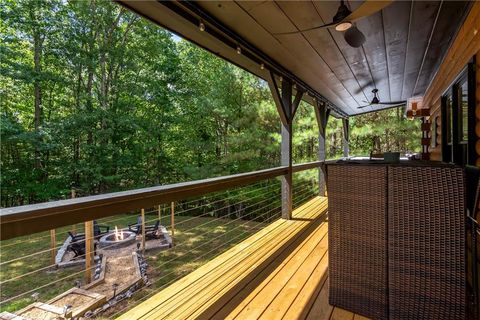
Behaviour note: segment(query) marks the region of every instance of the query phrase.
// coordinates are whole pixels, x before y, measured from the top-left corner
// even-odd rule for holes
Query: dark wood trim
[[[459,100],[460,102],[461,97],[459,97],[459,87],[458,82],[452,86],[452,108],[451,112],[452,118],[452,161],[457,164],[462,164],[462,154],[460,144],[459,145],[460,140],[461,128],[459,124],[460,118],[460,113],[461,109],[459,105]]]
[[[449,112],[447,109],[447,98],[445,95],[441,97],[441,145],[442,161],[447,163],[451,161],[451,155],[450,148],[448,144],[448,138],[447,140],[448,130],[448,120],[447,113]]]
[[[477,120],[476,119],[475,108],[476,110],[476,84],[477,86],[476,77],[476,56],[474,56],[472,60],[468,65],[467,69],[468,93],[468,134],[467,157],[467,164],[475,166],[477,157],[476,151],[475,147],[476,147],[477,138],[475,130]]]

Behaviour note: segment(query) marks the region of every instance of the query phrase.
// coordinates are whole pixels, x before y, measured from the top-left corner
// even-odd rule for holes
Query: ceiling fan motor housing
[[[351,14],[351,12],[348,8],[344,3],[342,0],[341,3],[337,11],[337,12],[333,18],[333,22],[335,23],[339,23],[340,22]]]

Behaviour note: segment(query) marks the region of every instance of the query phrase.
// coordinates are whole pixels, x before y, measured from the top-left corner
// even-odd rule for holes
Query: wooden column
[[[460,105],[461,97],[459,97],[459,88],[457,84],[452,85],[452,161],[457,164],[461,164],[462,160],[462,153],[460,143],[459,145],[460,139],[460,135],[461,135],[459,123],[460,119]]]
[[[71,197],[72,199],[76,198],[76,190],[72,188],[71,191]],[[74,234],[75,236],[76,232],[76,224],[73,224],[72,227],[71,231],[73,235]]]
[[[348,156],[349,158],[349,120],[348,118],[344,118],[343,120],[342,118],[343,132],[343,141],[342,139],[343,147],[343,156],[347,158]]]
[[[276,80],[272,72],[269,73],[268,83],[281,120],[281,135],[282,139],[281,144],[281,165],[289,167],[287,174],[282,177],[281,187],[282,207],[282,218],[291,220],[293,203],[292,164],[292,125],[293,119],[303,95],[304,90],[297,87],[295,96],[293,100],[293,87],[292,82],[288,79],[282,79],[280,76],[281,86],[281,93]]]
[[[56,233],[55,229],[52,229],[51,231],[50,229],[51,247],[51,264],[53,265],[55,264],[56,254]]]
[[[85,224],[85,281],[88,285],[92,280],[92,269],[94,265],[94,234],[93,221],[86,221]]]
[[[175,242],[174,237],[175,233],[174,220],[174,211],[175,206],[174,202],[171,202],[171,235],[172,245],[173,247]]]
[[[325,141],[326,137],[326,128],[330,111],[330,109],[328,109],[323,101],[317,101],[315,109],[316,118],[319,130],[319,136],[318,140],[319,142],[319,146],[318,157],[319,161],[325,161],[326,157]],[[319,196],[326,196],[325,166],[322,165],[319,170]]]
[[[158,205],[158,213],[159,225],[161,225],[161,205]]]
[[[142,223],[141,227],[142,235],[142,255],[145,255],[145,211],[142,207],[141,212],[141,217]]]

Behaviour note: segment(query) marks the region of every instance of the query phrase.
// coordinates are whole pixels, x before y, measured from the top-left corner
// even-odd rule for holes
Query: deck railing
[[[89,284],[98,282],[100,264],[105,263],[106,258],[97,264],[96,250],[93,243],[100,240],[93,231],[93,220],[100,225],[109,225],[111,233],[116,225],[119,230],[127,230],[127,224],[135,223],[137,215],[141,217],[141,232],[135,242],[140,263],[150,245],[146,242],[145,226],[152,226],[158,221],[170,238],[170,248],[154,255],[154,260],[148,268],[148,273],[153,275],[147,282],[151,287],[141,295],[143,299],[183,276],[205,262],[282,216],[281,181],[277,178],[289,173],[289,167],[278,167],[270,169],[202,180],[72,199],[3,209],[0,214],[1,238],[0,246],[2,250],[0,266],[0,285],[2,292],[0,303],[0,311],[18,312],[20,308],[38,300],[45,302],[74,285],[83,288],[89,288]],[[291,166],[293,175],[292,204],[294,208],[318,194],[320,190],[317,171],[325,162],[316,161]],[[65,249],[70,233],[84,234],[85,252],[76,256],[75,260],[84,259],[76,267],[65,269],[58,266],[58,257]],[[102,289],[114,295],[118,292],[125,294],[125,288]],[[146,267],[139,266],[139,278],[145,275]],[[101,247],[100,252],[104,252],[115,244]],[[184,264],[191,266],[179,272]],[[107,295],[107,301],[113,297]],[[304,177],[309,172],[309,178]],[[22,248],[29,249],[23,252]]]
[[[285,166],[227,176],[160,186],[106,194],[21,206],[3,209],[0,212],[1,240],[22,236],[72,224],[106,217],[124,212],[155,206],[162,203],[168,203],[206,194],[225,190],[280,176],[287,174],[289,168]],[[292,165],[292,171],[297,172],[318,167],[324,163],[321,161]]]

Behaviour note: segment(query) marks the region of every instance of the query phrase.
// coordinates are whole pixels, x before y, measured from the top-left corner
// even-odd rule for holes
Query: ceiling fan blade
[[[361,93],[367,88],[374,85],[376,83],[372,80],[370,80],[370,81],[352,92],[355,94],[356,94],[356,95]]]
[[[298,34],[304,32],[320,29],[322,29],[330,27],[334,27],[337,23],[333,22],[326,24],[309,28],[295,31],[290,32],[274,33],[271,35],[283,35]]]
[[[345,31],[344,36],[345,41],[352,47],[356,48],[361,46],[365,43],[366,39],[364,35],[356,26],[352,26],[347,30]]]
[[[407,101],[395,101],[393,102],[379,102],[379,104],[384,105],[394,106],[395,105],[402,105],[407,103]]]
[[[382,1],[377,1],[367,0],[348,16],[344,19],[342,20],[344,21],[348,21],[352,22],[356,20],[360,19],[364,17],[369,16],[381,10],[389,5],[393,2],[392,0]]]

